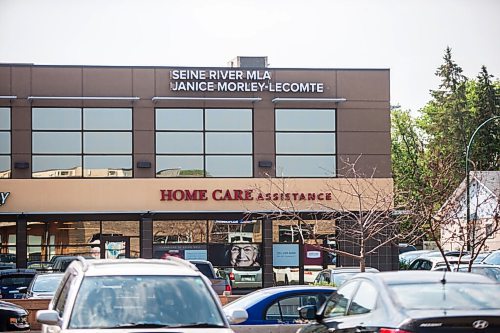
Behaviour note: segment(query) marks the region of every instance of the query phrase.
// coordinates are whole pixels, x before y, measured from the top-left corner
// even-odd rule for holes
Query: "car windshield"
[[[97,277],[85,277],[80,287],[71,316],[69,329],[86,329],[133,327],[182,327],[203,325],[207,327],[224,327],[225,324],[215,301],[200,276],[99,276]]]
[[[476,283],[455,283],[447,282],[446,284],[436,283],[402,284],[394,284],[389,286],[395,300],[400,306],[409,310],[488,310],[500,308],[500,289],[497,284],[493,283],[489,284],[485,283],[480,284]]]
[[[41,292],[55,292],[63,276],[62,274],[53,275],[49,274],[45,275],[44,275],[37,277],[33,284],[32,291],[40,293]]]
[[[472,267],[471,269],[471,273],[474,273],[483,275],[488,277],[498,282],[500,282],[500,267]],[[466,266],[462,266],[457,270],[463,272],[468,272],[468,267]]]

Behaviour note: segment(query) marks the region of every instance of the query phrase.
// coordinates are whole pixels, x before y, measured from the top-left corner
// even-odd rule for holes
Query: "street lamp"
[[[489,122],[500,118],[500,116],[495,116],[486,120],[476,128],[471,137],[466,149],[466,158],[465,162],[466,182],[466,218],[467,226],[469,226],[470,218],[470,191],[469,187],[470,182],[469,167],[469,154],[472,143],[474,138],[476,134],[483,126]],[[468,233],[467,238],[467,250],[474,252],[471,246],[471,241]],[[474,242],[474,237],[475,229],[473,225],[472,234],[472,242]]]

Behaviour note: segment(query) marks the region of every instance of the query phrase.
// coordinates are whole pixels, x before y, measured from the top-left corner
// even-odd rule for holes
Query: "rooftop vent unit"
[[[228,63],[230,67],[249,68],[267,68],[268,66],[268,60],[267,56],[265,57],[259,57],[243,56],[239,56],[232,60]]]

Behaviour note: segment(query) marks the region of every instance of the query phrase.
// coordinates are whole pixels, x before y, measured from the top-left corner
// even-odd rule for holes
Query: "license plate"
[[[255,281],[255,277],[253,276],[242,276],[241,279],[241,281],[247,282],[250,281]]]

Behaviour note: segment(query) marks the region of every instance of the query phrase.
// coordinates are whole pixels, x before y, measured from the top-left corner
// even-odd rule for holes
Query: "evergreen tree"
[[[495,116],[500,116],[500,84],[495,85],[491,80],[493,76],[489,74],[485,66],[482,66],[481,72],[477,75],[477,81],[474,81],[469,93],[473,119],[472,124],[472,132],[485,121]],[[500,119],[488,123],[478,131],[470,148],[469,159],[473,165],[473,169],[485,171],[495,171],[500,170]]]

